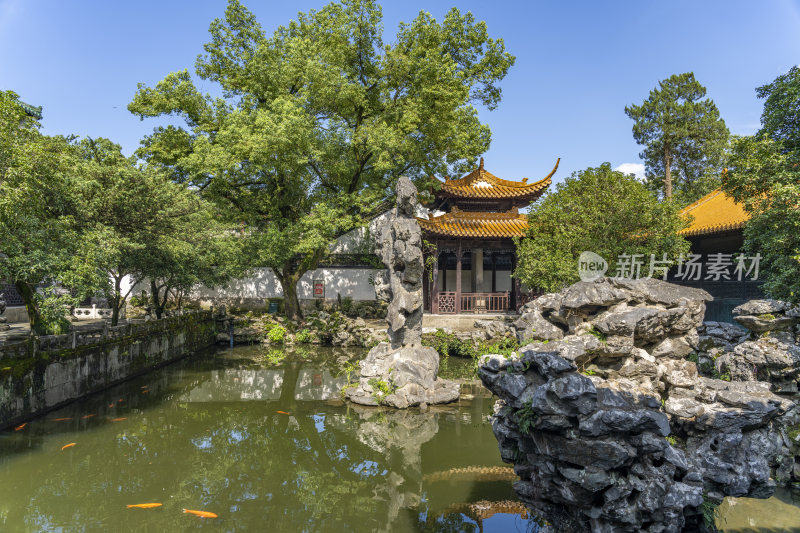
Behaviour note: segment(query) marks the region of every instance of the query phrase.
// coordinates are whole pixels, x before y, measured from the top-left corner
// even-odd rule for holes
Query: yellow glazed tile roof
[[[523,237],[526,233],[528,226],[527,215],[519,214],[516,209],[505,213],[487,212],[466,212],[454,207],[451,212],[430,219],[416,218],[422,229],[427,233],[441,236],[462,237],[505,238],[516,237]]]
[[[547,188],[551,183],[551,178],[558,168],[560,157],[551,172],[543,179],[530,184],[526,183],[527,177],[520,182],[503,180],[485,170],[483,158],[481,158],[479,167],[460,179],[452,180],[447,179],[441,184],[442,192],[449,196],[460,198],[477,198],[498,199],[523,198],[527,197],[538,198]]]
[[[728,195],[718,188],[680,211],[682,216],[692,215],[693,219],[688,227],[680,231],[680,235],[689,236],[710,234],[743,228],[746,222],[750,219],[750,215],[746,212],[741,204],[737,203]]]

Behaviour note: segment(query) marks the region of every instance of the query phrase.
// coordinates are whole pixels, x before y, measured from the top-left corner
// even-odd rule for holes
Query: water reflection
[[[512,471],[500,462],[495,440],[485,419],[493,402],[484,397],[423,413],[348,406],[340,401],[342,353],[322,354],[312,362],[288,358],[279,365],[261,363],[250,350],[237,350],[170,366],[32,422],[23,430],[0,435],[0,531],[189,531],[203,528],[218,531],[521,531],[532,529],[522,510],[513,506]],[[205,520],[180,513],[183,508],[208,510],[219,514],[219,519]],[[150,510],[126,509],[126,504],[161,502],[163,507]],[[62,452],[61,446],[72,441],[77,445]]]

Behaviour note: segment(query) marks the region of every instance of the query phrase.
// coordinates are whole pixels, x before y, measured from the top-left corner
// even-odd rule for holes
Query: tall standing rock
[[[417,203],[417,189],[407,177],[401,177],[397,185],[397,205],[387,223],[377,237],[376,251],[388,269],[391,298],[387,313],[389,343],[382,343],[372,349],[360,364],[360,375],[358,385],[347,389],[346,394],[351,401],[364,405],[386,405],[401,408],[422,404],[446,403],[458,399],[459,389],[457,383],[437,378],[440,357],[434,348],[421,346],[423,307],[423,288],[424,266],[421,230],[415,218]]]

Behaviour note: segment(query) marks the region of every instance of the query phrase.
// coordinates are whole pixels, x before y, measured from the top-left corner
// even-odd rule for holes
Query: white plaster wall
[[[313,281],[317,279],[325,279],[325,299],[335,299],[339,293],[343,297],[349,297],[355,300],[376,300],[375,288],[370,280],[381,271],[377,269],[367,268],[321,268],[304,274],[298,284],[297,292],[300,299],[313,299]],[[269,268],[255,269],[253,276],[233,281],[226,286],[213,289],[202,287],[192,292],[191,298],[200,300],[227,299],[263,299],[283,296],[283,291],[277,279]]]

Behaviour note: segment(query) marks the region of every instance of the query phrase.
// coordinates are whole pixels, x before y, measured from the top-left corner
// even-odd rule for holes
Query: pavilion
[[[432,277],[426,274],[425,295],[425,310],[433,314],[482,313],[503,313],[517,310],[533,294],[523,290],[518,280],[510,276],[516,267],[516,254],[513,239],[523,237],[528,229],[528,216],[518,211],[538,199],[548,188],[561,159],[546,177],[533,183],[527,183],[527,177],[520,182],[501,179],[486,170],[481,157],[479,167],[460,179],[452,180],[446,177],[434,195],[428,218],[417,218],[423,232],[423,238],[431,244],[433,249],[425,252],[436,258],[431,267]]]
[[[706,305],[706,320],[732,322],[732,309],[749,300],[764,297],[759,277],[763,276],[764,270],[761,266],[759,275],[753,280],[754,271],[748,276],[738,276],[735,271],[737,255],[741,254],[744,240],[743,231],[751,216],[744,207],[721,189],[716,189],[684,208],[680,214],[689,220],[689,226],[678,232],[691,243],[691,254],[697,255],[706,266],[711,262],[720,259],[730,263],[727,270],[720,275],[713,275],[706,271],[698,271],[696,276],[681,276],[676,268],[671,271],[668,278],[670,282],[703,289],[710,293],[714,300]]]

